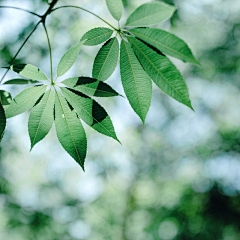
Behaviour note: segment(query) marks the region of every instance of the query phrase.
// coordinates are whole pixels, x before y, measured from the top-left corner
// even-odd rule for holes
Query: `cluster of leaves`
[[[186,43],[171,33],[155,28],[148,27],[171,17],[176,7],[160,2],[151,2],[139,6],[128,18],[124,27],[117,29],[102,27],[94,28],[84,34],[79,43],[64,54],[57,67],[57,77],[61,76],[69,70],[76,60],[82,45],[92,46],[104,43],[95,58],[91,77],[77,77],[67,79],[61,82],[65,87],[60,87],[56,81],[50,81],[42,71],[33,65],[27,64],[11,65],[10,69],[29,79],[15,79],[5,82],[5,84],[16,84],[33,83],[37,84],[24,90],[11,101],[11,95],[5,91],[0,91],[0,135],[3,135],[6,123],[6,119],[19,114],[32,108],[29,119],[28,128],[31,141],[31,148],[45,137],[49,131],[54,121],[58,139],[65,150],[80,164],[83,169],[87,146],[86,134],[79,118],[97,131],[118,141],[112,122],[105,109],[96,102],[91,96],[102,97],[111,97],[120,95],[105,82],[111,75],[116,68],[120,53],[120,71],[123,88],[129,103],[144,123],[152,99],[152,81],[166,94],[192,109],[187,86],[181,74],[166,55],[172,56],[186,62],[199,65]],[[123,11],[122,0],[106,0],[107,6],[111,14],[118,22],[121,18]],[[49,81],[49,84],[42,84],[38,81]],[[121,42],[120,48],[118,38]]]

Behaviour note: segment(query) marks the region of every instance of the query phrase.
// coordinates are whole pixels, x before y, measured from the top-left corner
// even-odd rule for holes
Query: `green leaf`
[[[194,64],[199,65],[199,64],[194,57],[191,51],[185,42],[174,35],[168,32],[159,29],[153,28],[136,28],[129,30],[132,33],[138,38],[139,38],[144,41],[153,46],[162,52],[166,54],[182,60],[182,61],[187,62]]]
[[[139,40],[135,38],[129,38],[134,51],[144,69],[160,89],[168,95],[180,102],[193,109],[189,98],[188,89],[186,84],[183,78],[178,70],[167,57],[160,55],[149,46]]]
[[[121,19],[123,11],[123,5],[122,0],[106,0],[106,3],[109,11],[114,18],[118,21]]]
[[[14,65],[11,65],[10,68],[13,71],[19,74],[24,77],[34,80],[48,80],[48,79],[44,73],[38,68],[30,64],[18,64]]]
[[[81,41],[86,40],[84,43],[84,45],[86,45],[91,46],[100,44],[104,42],[110,38],[112,36],[113,30],[109,29],[110,28],[99,27],[98,28],[94,28],[89,31],[85,33],[81,39]]]
[[[39,83],[37,84],[41,83],[39,81],[24,79],[13,79],[9,80],[3,83],[4,84],[34,84]]]
[[[80,49],[84,42],[85,41],[80,41],[77,45],[71,48],[64,54],[60,60],[60,61],[57,68],[57,75],[58,77],[61,76],[67,72],[72,66],[76,60],[79,53]]]
[[[171,17],[174,12],[176,9],[175,7],[162,2],[150,2],[144,4],[140,6],[131,14],[127,20],[126,25],[127,26],[147,26],[155,24],[163,21]]]
[[[4,90],[0,90],[0,102],[1,102],[3,106],[10,105],[10,104],[12,100],[11,94],[8,92]]]
[[[14,98],[9,106],[6,111],[6,117],[9,118],[13,117],[26,111],[33,107],[34,105],[41,96],[45,91],[47,87],[46,85],[42,85],[40,86],[36,86],[30,87],[26,89],[21,92]]]
[[[116,91],[107,84],[99,80],[88,77],[76,77],[74,78],[70,78],[63,81],[61,82],[64,84],[69,87],[79,91],[87,95],[99,97],[106,97],[121,96]]]
[[[108,40],[102,47],[99,51],[94,61],[92,74],[93,78],[103,81],[107,80],[111,75],[115,69],[117,65],[119,52],[119,45],[118,41],[116,37],[113,38]]]
[[[101,106],[94,100],[89,97],[74,90],[72,90],[65,88],[61,88],[62,91],[65,97],[72,106],[76,111],[79,117],[90,126],[97,131],[114,139],[120,142],[117,137],[111,120],[104,108]]]
[[[2,105],[0,101],[0,143],[3,137],[6,125],[6,118],[4,110]]]
[[[42,140],[48,133],[50,130],[54,120],[53,118],[54,98],[55,100],[54,95],[51,89],[49,89],[43,96],[38,104],[32,108],[29,118],[28,125],[28,129],[31,142],[31,149],[33,148],[35,144]]]
[[[84,161],[86,156],[87,146],[87,141],[85,132],[83,127],[75,112],[70,109],[67,102],[62,94],[56,91],[55,100],[55,124],[57,135],[59,141],[63,147],[76,161],[84,169]]]
[[[138,61],[129,43],[122,39],[120,53],[120,68],[121,78],[124,90],[127,97],[131,105],[134,110],[139,116],[144,123],[146,116],[150,106],[152,94],[152,85],[150,77],[146,73]]]

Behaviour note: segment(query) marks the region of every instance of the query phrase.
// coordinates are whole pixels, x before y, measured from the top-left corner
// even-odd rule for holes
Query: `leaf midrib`
[[[92,41],[105,35],[111,32],[114,32],[111,30],[101,35],[96,36],[98,37],[92,38],[88,40],[88,38],[85,39],[87,39],[85,43],[89,42],[87,41]],[[84,38],[83,40],[85,40]]]
[[[104,63],[103,63],[98,75],[97,80],[99,76],[103,68],[103,67],[105,64],[107,60],[112,49],[116,39],[115,37],[114,41],[113,41],[111,46],[108,52],[107,56],[104,61]]]
[[[47,106],[48,102],[51,92],[50,93],[51,89],[50,88],[49,93],[49,94],[47,98],[46,103],[42,112],[42,114],[39,122],[35,136],[33,142],[33,147],[35,145],[35,141],[40,127],[44,112]]]
[[[28,99],[30,99],[36,95],[38,93],[46,86],[44,84],[41,89],[37,92],[35,94],[31,95],[32,96],[25,101],[18,107],[13,109],[10,113],[15,112],[13,111],[17,111],[15,110],[18,109],[27,102],[30,100]],[[16,102],[14,99],[12,101]],[[8,115],[10,115],[9,113]]]
[[[88,87],[83,85],[79,85],[75,87],[73,87],[77,84],[73,85],[75,84],[68,84],[68,85],[64,83],[65,85],[75,90],[77,90],[81,92],[81,90],[77,88],[80,87],[93,90],[95,90],[95,92],[94,95],[96,92],[100,92],[100,91],[104,93],[109,93],[116,94],[114,93],[98,89],[96,89],[96,90],[93,88]],[[117,95],[119,95],[118,93]]]
[[[66,65],[71,61],[73,56],[75,52],[74,46],[72,49],[68,49],[73,51],[72,52],[72,54],[70,51],[70,56],[67,60],[65,64],[63,64],[62,69],[61,67],[60,72],[58,76],[61,76],[65,73],[62,73],[64,69],[65,67],[66,69]],[[76,47],[75,45],[76,49],[77,49],[81,47],[81,46],[80,42]]]
[[[131,22],[125,25],[126,26],[128,26],[130,23],[132,26],[133,23],[141,21],[145,19],[150,18],[156,15],[159,15],[159,12],[157,12],[151,15],[149,15],[145,17]],[[151,25],[153,24],[149,24],[147,25]],[[142,24],[145,25],[147,24]]]
[[[68,123],[66,114],[65,113],[60,99],[57,90],[56,92],[61,108],[64,115],[64,118],[66,122],[70,135],[76,151],[78,158],[82,164],[83,164],[80,156],[78,152],[78,150],[76,146],[75,142],[73,138],[73,136]]]
[[[48,79],[43,72],[39,69],[38,68],[39,72],[29,71],[31,70],[21,69],[20,69],[16,67],[15,69],[20,70],[19,73],[21,76],[22,74],[20,73],[24,70],[24,72],[27,72],[32,74],[37,75],[41,77],[44,77],[44,80],[48,80]],[[25,77],[28,78],[31,80],[29,77]],[[13,71],[15,72],[14,69]]]
[[[147,39],[152,41],[172,51],[180,55],[186,59],[190,60],[189,61],[189,62],[193,62],[192,59],[173,49],[168,46],[156,41],[156,40],[153,39],[147,36],[137,32],[137,33],[131,30],[129,31],[132,32],[136,34],[140,34],[139,35],[144,37],[147,38]]]
[[[112,5],[111,3],[111,6],[114,12],[116,17],[118,18],[118,14],[117,14],[115,5],[114,4]],[[121,0],[121,1],[122,1],[123,0]],[[118,21],[119,21],[119,20],[118,19]]]
[[[188,104],[185,99],[181,96],[177,89],[175,89],[175,88],[168,80],[159,70],[151,60],[145,55],[143,51],[141,51],[139,47],[130,39],[130,40],[135,46],[142,54],[148,61],[156,70],[165,80],[176,92],[180,97],[186,104],[187,106]]]
[[[139,96],[138,89],[135,78],[132,67],[129,56],[128,57],[128,52],[126,46],[124,42],[124,40],[121,41],[123,42],[126,53],[128,60],[131,71],[133,78],[136,89],[137,94],[138,98],[138,100],[142,116],[143,118],[144,116],[142,111],[142,107]]]
[[[81,104],[77,101],[64,89],[62,90],[66,92],[65,93],[69,95],[69,97],[73,99],[87,114],[91,117],[99,124],[108,132],[109,132],[112,137],[113,138],[115,139],[111,132],[110,133],[108,129],[106,129],[104,125],[103,125],[89,113]]]

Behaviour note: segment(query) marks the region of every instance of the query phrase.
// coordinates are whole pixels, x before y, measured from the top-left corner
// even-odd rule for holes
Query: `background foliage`
[[[110,102],[103,99],[101,101],[111,115],[117,133],[122,145],[87,128],[89,150],[84,173],[72,159],[61,149],[53,129],[43,142],[29,154],[30,145],[27,130],[28,114],[23,114],[9,120],[5,137],[1,143],[0,193],[0,239],[22,240],[29,239],[79,239],[132,239],[136,240],[169,239],[210,239],[236,240],[240,238],[239,226],[239,192],[240,188],[239,139],[239,73],[240,5],[237,0],[230,1],[212,0],[198,1],[180,0],[173,3],[179,7],[171,20],[157,26],[169,31],[187,41],[203,68],[173,60],[187,81],[195,113],[164,95],[156,86],[153,90],[153,101],[144,127],[130,108],[127,102],[117,98]],[[55,70],[59,60],[65,51],[79,41],[83,34],[92,27],[104,25],[95,18],[79,11],[71,10],[58,11],[48,19],[48,26],[53,48],[53,62]],[[1,51],[0,66],[5,66],[30,30],[35,19],[31,16],[11,10],[0,10]],[[49,74],[47,43],[43,29],[39,28],[19,56],[19,63],[30,62]],[[95,55],[100,47],[83,47],[78,61],[68,76],[89,75]],[[81,5],[112,22],[112,18],[103,0],[93,1],[81,1]],[[40,1],[0,1],[2,5],[15,5],[44,12],[47,6]],[[117,69],[108,81],[121,95],[123,91],[120,85],[119,65]],[[145,0],[129,1],[125,11],[129,13]],[[22,87],[15,87],[10,90],[15,96]],[[77,4],[77,1],[64,1],[68,4]],[[18,76],[11,72],[9,79]]]

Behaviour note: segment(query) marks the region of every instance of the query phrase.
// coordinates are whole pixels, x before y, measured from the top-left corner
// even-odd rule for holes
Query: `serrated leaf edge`
[[[169,47],[168,46],[156,41],[156,40],[150,38],[145,35],[142,34],[137,32],[137,35],[140,35],[160,45],[182,56],[187,59],[189,59],[188,63],[189,61],[189,63],[193,63],[191,58],[187,57],[188,56],[181,54],[183,53],[178,52],[175,50]],[[193,56],[195,64],[196,65],[200,66],[198,65],[200,65]],[[135,29],[130,29],[132,30],[128,30],[134,33],[134,31],[131,31]],[[179,38],[181,40],[187,45],[183,40]],[[189,50],[191,49],[188,46]],[[173,35],[175,36],[174,33]],[[163,31],[162,29],[161,31]],[[168,53],[167,55],[169,55]]]
[[[30,151],[31,151],[33,147],[34,147],[36,143],[34,143],[39,129],[42,119],[43,115],[43,113],[39,122],[38,126],[34,139],[31,143],[31,147]],[[49,93],[44,109],[43,108],[43,112],[44,112],[46,108],[48,101],[49,98],[51,93],[50,91],[52,90],[50,88]],[[44,95],[46,94],[45,92]]]
[[[143,113],[142,107],[139,96],[138,89],[137,85],[136,84],[135,76],[134,76],[132,68],[128,54],[128,52],[125,44],[123,38],[122,41],[124,45],[125,50],[127,54],[126,53],[128,60],[131,71],[133,77],[136,90],[137,91],[138,101],[141,111],[141,117],[140,117],[144,125],[145,119],[143,119],[144,114]]]
[[[189,105],[186,101],[186,100],[182,98],[181,94],[179,93],[177,89],[175,89],[175,88],[168,80],[155,66],[149,58],[145,55],[143,51],[141,51],[141,49],[132,41],[130,40],[132,39],[129,39],[135,46],[144,56],[148,61],[156,70],[162,77],[163,78],[167,81],[165,82],[169,82],[168,83],[176,92],[180,97],[180,98],[184,100],[185,104],[185,105],[189,107],[193,110],[192,105],[191,107],[191,102],[188,103],[190,103],[190,107]]]
[[[47,86],[45,85],[43,85],[41,89],[33,95],[31,95],[31,98],[38,93],[45,87]],[[25,102],[21,104],[18,108],[25,104],[28,100],[29,102],[29,97]],[[14,97],[12,100],[13,101],[15,101]],[[16,110],[14,109],[11,113]],[[23,89],[23,91],[24,91],[24,90]],[[9,114],[8,113],[8,115],[9,115]]]
[[[72,136],[72,133],[69,127],[68,120],[67,122],[66,118],[64,118],[66,122],[68,129],[70,133],[71,138],[74,145],[74,147],[77,153],[78,158],[80,161],[82,165],[83,170],[84,172],[84,162],[82,162],[82,159],[79,154],[78,149],[76,146],[75,142]],[[58,94],[59,94],[56,90],[56,94],[58,98],[62,111],[64,114],[65,116],[65,113],[61,102]],[[66,101],[65,97],[64,98]],[[80,119],[79,120],[80,122]]]
[[[117,39],[118,38],[114,37],[115,38],[109,50],[106,58],[105,58],[104,62],[101,67],[101,71],[100,69],[98,76],[96,78],[97,80],[99,76],[103,68],[103,67],[105,64],[107,60],[112,49],[114,44]]]

